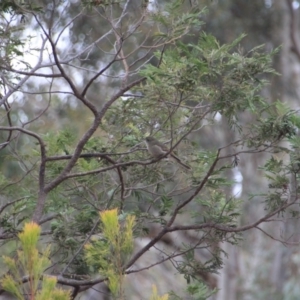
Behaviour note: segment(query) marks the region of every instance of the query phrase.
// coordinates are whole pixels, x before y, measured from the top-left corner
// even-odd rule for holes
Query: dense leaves
[[[4,32],[9,34],[3,41],[2,87],[1,136],[1,167],[3,171],[0,180],[1,198],[1,238],[4,242],[14,237],[26,220],[32,219],[41,224],[52,248],[51,259],[54,265],[47,271],[60,275],[60,283],[68,286],[85,289],[109,278],[115,293],[125,273],[130,274],[132,265],[168,234],[184,232],[195,236],[179,238],[173,252],[163,252],[163,261],[171,261],[188,282],[199,279],[199,274],[216,273],[223,265],[221,243],[239,244],[241,232],[256,227],[256,222],[244,227],[240,225],[241,205],[257,196],[265,206],[266,214],[258,223],[264,222],[296,203],[297,198],[290,185],[292,175],[295,181],[293,189],[298,190],[299,148],[300,143],[296,136],[300,121],[295,112],[279,102],[274,106],[259,92],[267,86],[270,77],[278,74],[271,68],[272,59],[279,49],[266,53],[261,46],[246,52],[239,46],[245,35],[241,35],[230,43],[222,44],[212,35],[202,31],[204,9],[194,1],[192,6],[182,1],[173,1],[166,5],[145,3],[132,9],[132,2],[87,1],[81,4],[57,2],[45,7],[45,16],[32,8],[27,12],[36,29],[37,46],[28,50],[31,54],[37,51],[39,58],[37,64],[27,62],[23,49],[28,41],[19,32],[25,32],[23,28]],[[263,172],[269,183],[265,191],[261,193],[255,190],[249,199],[241,199],[231,192],[236,183],[232,172],[239,172],[239,155],[248,160],[256,153],[266,153],[265,166],[256,172]],[[113,219],[122,227],[129,214],[135,216],[136,224],[132,229],[136,238],[148,235],[149,240],[133,255],[130,249],[116,250],[120,236],[103,237],[104,227],[97,226],[98,212],[117,208],[120,214]],[[170,158],[156,159],[150,157],[144,144],[144,137],[154,135],[193,168],[188,172]],[[207,128],[214,136],[219,126],[227,127],[231,139],[229,145],[220,138],[217,146],[207,149],[201,144]],[[82,248],[95,235],[92,255],[84,262]],[[127,255],[118,260],[118,266],[113,268],[114,254],[123,252]],[[194,287],[194,293],[209,294],[201,285]],[[289,157],[285,161],[275,158],[276,153],[284,153]],[[291,141],[292,149],[280,145],[281,141]],[[62,10],[70,12],[60,24]],[[15,8],[6,1],[5,12]],[[132,246],[130,236],[121,243]],[[16,57],[21,62],[18,68],[14,67]],[[103,276],[93,280],[95,271]]]

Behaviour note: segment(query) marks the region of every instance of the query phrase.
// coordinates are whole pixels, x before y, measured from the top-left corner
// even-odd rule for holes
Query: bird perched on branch
[[[158,141],[158,140],[151,136],[147,136],[145,140],[148,151],[150,155],[156,159],[157,159],[164,156],[165,154],[169,152],[169,148],[164,144]],[[190,169],[190,167],[182,162],[179,157],[178,157],[172,152],[170,152],[169,155],[173,158],[181,165],[187,169]]]

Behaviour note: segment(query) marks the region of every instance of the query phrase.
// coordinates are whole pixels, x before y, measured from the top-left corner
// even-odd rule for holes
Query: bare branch
[[[77,89],[75,85],[68,75],[66,73],[62,66],[58,57],[56,46],[51,37],[46,31],[45,29],[39,20],[36,15],[34,15],[35,19],[46,36],[51,46],[53,55],[56,65],[61,73],[63,78],[66,80],[73,92],[76,97],[93,112],[93,113],[96,117],[97,111],[97,110],[95,106],[89,101],[83,97],[82,97],[80,93]]]
[[[18,84],[17,84],[6,93],[0,100],[0,106],[4,104],[13,93],[23,86],[26,81],[30,78],[31,78],[31,74],[35,72],[36,70],[40,68],[43,58],[43,52],[45,47],[46,41],[46,39],[43,39],[41,47],[39,59],[35,67],[30,71],[28,75],[27,75],[22,79],[20,80]]]

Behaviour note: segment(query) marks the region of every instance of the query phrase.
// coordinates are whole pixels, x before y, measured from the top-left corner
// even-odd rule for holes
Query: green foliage
[[[199,103],[207,104],[211,103],[211,113],[218,112],[227,117],[230,124],[239,127],[237,116],[237,112],[241,112],[249,109],[253,110],[264,109],[268,106],[260,96],[256,93],[263,87],[266,82],[258,77],[264,74],[275,72],[270,68],[272,57],[276,52],[268,54],[259,52],[260,48],[253,50],[252,56],[247,56],[242,53],[234,52],[234,47],[239,43],[243,36],[237,39],[229,45],[220,46],[214,37],[203,33],[196,45],[191,44],[187,45],[180,43],[171,50],[167,50],[160,66],[156,67],[149,65],[142,71],[142,75],[147,77],[147,84],[144,90],[147,99],[161,99],[162,103],[176,99],[176,94],[182,93],[180,104]],[[183,115],[187,113],[186,109],[180,108]],[[159,58],[159,52],[156,57]],[[176,122],[173,126],[176,128]]]
[[[184,277],[186,280],[187,284],[191,284],[192,280],[197,280],[197,275],[199,272],[208,273],[215,273],[222,267],[223,263],[221,256],[222,251],[224,253],[220,248],[216,249],[212,255],[211,259],[208,260],[204,263],[200,262],[195,259],[195,251],[197,248],[197,246],[191,249],[191,245],[184,245],[186,250],[184,256],[184,260],[179,263],[176,267],[179,272],[184,275]],[[209,233],[207,237],[202,235],[199,240],[201,243],[201,245],[206,244],[206,246],[210,245],[214,241],[218,240],[218,238],[222,238],[222,236],[218,236],[218,231],[211,233]]]
[[[47,142],[47,146],[49,155],[52,155],[62,153],[69,154],[70,150],[68,149],[72,149],[72,144],[74,143],[76,136],[74,133],[74,129],[69,128],[65,128],[65,129],[60,131],[57,133],[53,133],[49,132],[45,137],[45,141]]]
[[[175,0],[165,5],[163,10],[159,10],[152,15],[153,21],[159,24],[157,27],[158,31],[154,33],[154,36],[158,38],[164,37],[167,42],[171,42],[179,38],[188,34],[191,29],[199,30],[201,25],[204,23],[199,19],[199,15],[205,14],[205,10],[197,10],[194,12],[182,12],[182,0]]]
[[[58,269],[63,270],[61,278],[70,277],[75,281],[78,275],[90,276],[99,273],[107,282],[114,295],[122,295],[125,268],[133,249],[133,225],[137,236],[150,235],[155,244],[169,231],[188,232],[197,235],[197,241],[177,242],[174,252],[170,250],[168,259],[183,258],[175,267],[189,283],[203,273],[215,273],[223,266],[221,242],[238,244],[242,236],[238,232],[242,208],[245,201],[232,196],[231,191],[235,184],[234,173],[240,153],[246,159],[257,153],[270,155],[260,171],[268,181],[268,189],[258,195],[268,214],[277,210],[282,213],[289,198],[290,175],[298,184],[300,165],[300,140],[296,134],[300,126],[300,119],[294,111],[279,101],[271,105],[261,94],[261,90],[267,87],[269,78],[277,73],[270,67],[278,49],[266,54],[262,45],[247,52],[240,47],[245,35],[241,35],[230,43],[222,44],[215,36],[203,32],[203,15],[206,11],[201,8],[201,1],[170,1],[166,3],[149,3],[145,1],[139,6],[131,7],[131,1],[82,1],[82,5],[61,1],[45,6],[45,19],[31,3],[1,1],[0,10],[13,16],[29,12],[34,15],[32,22],[36,27],[22,27],[14,18],[5,30],[0,30],[3,76],[0,83],[12,103],[0,112],[4,138],[12,131],[8,146],[2,150],[0,163],[3,170],[0,175],[1,203],[1,215],[0,222],[3,240],[13,238],[24,221],[36,217],[38,210],[42,211],[39,221],[45,218],[48,240],[52,242],[52,252],[46,251],[46,255],[53,255]],[[149,133],[160,140],[192,167],[188,172],[170,158],[154,159],[149,155],[143,142]],[[46,48],[36,48],[41,61],[36,69],[31,69],[24,48],[30,40],[20,35],[25,28],[42,35]],[[205,299],[210,293],[203,285],[197,283],[188,289],[195,299]],[[40,297],[47,299],[55,283],[50,277]],[[18,286],[8,279],[7,288],[18,296]],[[80,251],[90,235],[94,238],[85,248],[85,259]],[[208,254],[199,262],[198,255],[204,249]],[[14,98],[8,93],[15,90],[23,96]],[[290,141],[291,148],[282,146],[281,141]],[[153,299],[163,299],[153,289]],[[100,210],[102,225],[96,228]],[[81,276],[76,283],[79,290],[87,284],[80,285]],[[44,267],[50,261],[45,260],[38,268]],[[16,269],[11,260],[7,259],[7,264]],[[291,211],[291,216],[298,216],[297,211]],[[18,68],[14,70],[16,60]]]
[[[41,8],[35,5],[29,1],[17,1],[3,0],[0,4],[0,39],[1,63],[3,67],[8,68],[16,65],[20,68],[29,68],[29,64],[23,57],[26,43],[30,43],[31,36],[22,37],[22,32],[25,28],[20,24],[25,22],[27,17],[30,12],[41,12]],[[21,77],[17,74],[8,74],[6,69],[5,74],[13,82],[16,78],[18,81]],[[5,21],[6,19],[5,13],[11,15],[14,22],[9,22]],[[0,83],[0,87],[5,87],[1,79]]]
[[[100,7],[105,8],[111,5],[115,4],[119,4],[123,1],[111,0],[83,0],[82,3],[83,5],[89,9],[93,8],[94,7]]]
[[[50,247],[44,249],[42,254],[40,254],[37,248],[37,244],[40,237],[40,227],[34,223],[26,223],[23,231],[18,236],[20,240],[22,251],[17,250],[17,257],[13,259],[4,255],[3,259],[11,274],[7,274],[1,279],[1,283],[4,289],[20,300],[23,300],[27,299],[27,295],[31,295],[31,299],[42,300],[56,299],[64,300],[71,299],[68,291],[64,291],[56,288],[57,279],[54,277],[42,275],[46,268],[50,266],[50,262],[48,258],[50,254]],[[28,285],[22,285],[22,278],[28,278]],[[41,285],[40,283],[40,279],[43,278]]]
[[[195,282],[197,283],[190,284],[187,289],[187,292],[193,297],[190,299],[199,300],[204,300],[210,297],[216,293],[217,291],[218,290],[209,291],[207,287],[204,283],[200,282]]]
[[[209,290],[205,283],[195,280],[197,281],[192,281],[194,282],[187,285],[186,291],[189,296],[189,299],[194,300],[205,300],[217,293],[217,291],[216,289],[212,290]],[[174,292],[172,291],[170,294],[170,300],[182,300],[185,299],[179,296]]]
[[[25,12],[29,12],[30,10],[38,12],[42,11],[41,10],[41,8],[37,6],[31,1],[19,1],[19,2],[8,0],[2,0],[0,4],[0,12],[12,13],[23,14],[25,15]]]
[[[94,266],[101,275],[108,278],[108,285],[111,291],[115,295],[123,295],[123,268],[126,262],[126,258],[132,253],[133,247],[133,228],[135,220],[134,216],[128,215],[124,221],[124,224],[120,225],[117,213],[117,209],[107,211],[104,211],[100,213],[102,224],[101,228],[103,237],[100,239],[94,239],[91,244],[86,244],[85,249],[86,259],[89,265]]]
[[[170,197],[168,197],[164,195],[161,198],[161,203],[159,211],[160,215],[163,216],[167,214],[169,212],[173,205],[172,200],[172,198]]]

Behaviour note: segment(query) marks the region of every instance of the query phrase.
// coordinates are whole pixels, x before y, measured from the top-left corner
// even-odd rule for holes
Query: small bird
[[[156,158],[156,159],[161,157],[165,155],[165,154],[169,152],[169,148],[164,144],[158,141],[158,140],[151,136],[149,136],[145,138],[146,145],[149,153],[152,157]],[[187,169],[190,169],[190,167],[182,162],[175,154],[171,152],[171,153],[168,154],[173,158],[180,164]]]

